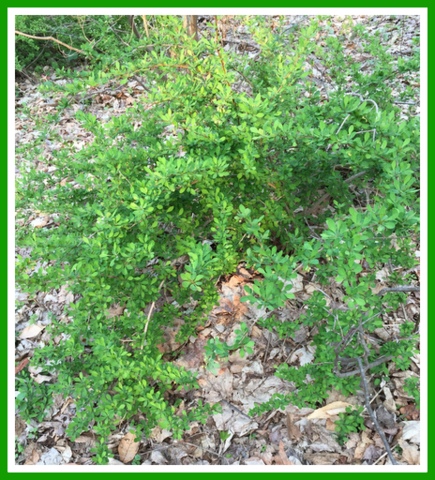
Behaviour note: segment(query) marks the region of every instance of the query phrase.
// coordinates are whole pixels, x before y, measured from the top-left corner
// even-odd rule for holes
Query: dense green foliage
[[[316,405],[332,387],[351,393],[359,386],[359,376],[338,377],[341,360],[361,356],[371,363],[383,355],[392,357],[399,368],[407,368],[414,349],[413,324],[402,324],[402,341],[369,344],[360,338],[381,325],[379,315],[395,310],[404,298],[404,293],[373,294],[376,270],[391,265],[390,283],[396,285],[408,282],[400,272],[415,265],[413,241],[418,232],[419,119],[402,119],[393,99],[389,82],[399,68],[376,39],[356,28],[373,60],[371,68],[363,73],[358,62],[344,55],[339,38],[329,37],[323,46],[315,41],[316,23],[301,31],[279,35],[269,29],[265,19],[251,18],[249,27],[261,50],[255,59],[225,52],[211,34],[196,42],[184,35],[178,19],[169,17],[152,39],[153,49],[122,63],[94,54],[92,71],[70,74],[72,80],[62,88],[46,82],[44,91],[63,88],[66,95],[81,95],[89,87],[117,79],[121,83],[138,74],[149,91],[147,97],[105,124],[86,111],[85,103],[76,116],[95,137],[92,144],[75,153],[66,145],[55,153],[55,174],[31,170],[17,187],[18,206],[55,215],[56,226],[24,234],[18,243],[32,247],[31,257],[18,259],[17,279],[23,290],[36,292],[66,285],[81,298],[69,309],[69,320],[51,324],[52,342],[36,353],[35,360],[48,371],[58,371],[56,390],[77,400],[77,415],[67,431],[74,439],[95,420],[94,430],[102,439],[97,462],[105,461],[105,438],[122,420],[133,422],[138,432],[148,433],[157,424],[181,434],[191,419],[205,419],[210,407],[196,404],[194,409],[175,413],[181,400],[174,390],[195,388],[194,376],[163,358],[156,346],[163,341],[162,327],[182,317],[181,340],[193,334],[217,299],[215,284],[220,275],[233,272],[241,259],[262,274],[243,298],[264,308],[263,326],[274,329],[283,337],[292,335],[302,325],[317,326],[315,361],[297,368],[284,364],[277,367],[277,375],[295,382],[297,390],[288,396],[274,398],[256,412],[291,403]],[[298,265],[315,272],[318,284],[341,284],[346,308],[334,309],[322,292],[314,292],[303,315],[295,322],[283,323],[271,313],[292,298],[291,283]],[[308,60],[313,53],[326,67],[334,88],[322,95],[312,78]],[[332,199],[330,207],[314,215],[309,208],[326,193]],[[168,300],[148,318],[144,309],[163,295]],[[230,351],[218,343],[209,346],[209,357]],[[125,307],[123,315],[110,317],[107,313],[113,303]],[[239,347],[252,348],[240,331]],[[307,224],[318,226],[315,237]],[[73,183],[60,183],[62,178],[74,179]],[[383,363],[369,371],[382,371]],[[244,92],[234,86],[242,81]]]
[[[336,423],[335,431],[337,435],[337,440],[342,446],[348,439],[348,434],[353,432],[357,432],[365,430],[365,426],[363,417],[361,415],[363,408],[353,409],[347,406],[346,413],[339,413],[339,419]]]
[[[35,37],[52,37],[78,50],[83,49],[91,53],[92,51],[97,55],[108,53],[115,43],[119,43],[114,30],[118,30],[123,37],[127,40],[130,36],[125,15],[108,18],[103,16],[29,15],[15,16],[15,30]],[[39,71],[43,66],[48,65],[55,67],[60,66],[67,66],[85,59],[79,57],[78,53],[52,40],[41,40],[17,35],[15,47],[15,68],[20,71]]]

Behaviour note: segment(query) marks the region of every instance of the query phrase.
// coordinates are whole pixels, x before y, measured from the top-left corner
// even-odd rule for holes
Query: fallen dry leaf
[[[304,460],[308,461],[311,465],[333,465],[340,460],[340,454],[336,453],[329,453],[309,452],[304,453]]]
[[[237,295],[234,295],[233,303],[235,308],[236,308],[236,318],[239,318],[246,314],[248,310],[247,306],[244,302],[243,304],[240,299],[241,297]]]
[[[217,413],[212,416],[216,426],[219,431],[224,431],[233,433],[240,437],[242,437],[254,431],[258,428],[258,423],[251,419],[246,415],[244,415],[233,409],[230,405],[224,404],[222,407],[222,413]]]
[[[37,447],[33,442],[26,447],[24,454],[26,459],[24,465],[36,465],[40,459],[40,452]]]
[[[306,417],[309,419],[325,419],[330,418],[340,413],[344,413],[347,407],[356,408],[347,402],[337,401],[329,404],[316,410]]]
[[[297,442],[301,437],[301,432],[298,426],[296,424],[295,426],[293,415],[287,412],[286,417],[286,423],[288,435],[290,440],[293,440]]]
[[[15,371],[15,375],[17,375],[20,371],[24,369],[29,362],[29,358],[27,357],[26,356],[17,366],[16,364]]]
[[[208,340],[199,334],[197,338],[189,342],[183,350],[183,354],[176,360],[174,362],[176,365],[181,366],[187,369],[197,369],[203,364],[204,360],[204,348]]]
[[[273,453],[265,451],[267,452],[261,453],[259,455],[260,457],[266,465],[272,465],[272,461],[273,459],[272,454]]]
[[[407,464],[412,465],[419,465],[420,463],[420,453],[418,448],[416,445],[412,445],[400,438],[399,443],[399,444],[402,449],[402,457],[406,462]]]
[[[383,389],[384,395],[385,395],[385,399],[383,403],[386,409],[391,412],[395,412],[397,411],[395,402],[392,394],[389,388],[385,386]]]
[[[354,458],[361,460],[364,456],[364,454],[366,450],[369,445],[373,444],[372,440],[368,436],[367,432],[363,431],[361,435],[361,440],[358,444],[355,450],[354,454]]]
[[[168,353],[173,352],[179,349],[183,344],[176,340],[177,335],[184,324],[184,320],[176,318],[171,326],[163,326],[163,335],[164,343],[158,344],[157,347],[161,353]]]
[[[46,382],[48,382],[52,380],[52,377],[50,376],[38,374],[36,377],[34,377],[35,382],[39,384]]]
[[[76,438],[74,443],[87,447],[92,447],[94,446],[96,442],[95,437],[91,434],[86,434],[86,433]]]
[[[294,465],[294,463],[290,461],[284,449],[284,445],[282,441],[279,442],[279,447],[278,452],[274,457],[275,463],[278,465]]]
[[[35,228],[41,228],[45,226],[49,223],[49,219],[50,220],[48,216],[44,216],[42,217],[38,217],[32,221],[30,223],[31,226]]]
[[[106,317],[110,319],[111,318],[119,316],[123,314],[126,307],[125,306],[121,306],[118,304],[113,304],[109,309],[106,314]]]
[[[299,363],[301,366],[312,362],[314,359],[315,348],[314,348],[310,345],[306,346],[308,347],[303,347],[295,351],[291,356],[289,361],[291,364],[295,363]]]
[[[246,280],[243,276],[239,275],[233,275],[228,282],[225,283],[228,287],[233,288],[238,286],[246,282]]]
[[[265,463],[261,458],[255,457],[250,457],[250,458],[243,460],[243,464],[246,465],[265,465]]]
[[[303,276],[299,274],[297,274],[296,278],[293,279],[289,282],[285,282],[287,285],[287,283],[291,283],[292,285],[292,289],[289,291],[292,293],[296,293],[304,290],[303,280]]]
[[[329,431],[335,431],[336,427],[335,423],[331,418],[327,418],[325,428]]]
[[[36,337],[45,327],[37,324],[33,324],[26,327],[25,327],[21,333],[19,338],[23,339],[27,339]]]
[[[420,416],[420,412],[416,408],[415,404],[408,404],[408,405],[401,407],[399,411],[407,420],[419,420]]]
[[[138,451],[139,447],[139,442],[135,442],[135,437],[134,433],[128,432],[121,440],[118,449],[119,456],[121,461],[125,464],[131,462],[134,458]]]
[[[168,461],[164,456],[159,450],[154,450],[151,452],[150,459],[150,460],[158,465],[163,465],[168,463]]]
[[[168,430],[164,429],[161,429],[158,425],[151,430],[149,438],[155,442],[159,444],[163,443],[164,440],[171,437],[172,436],[172,432]]]
[[[420,421],[406,421],[408,422],[403,422],[404,426],[402,434],[402,438],[405,440],[409,440],[412,443],[416,444],[420,444]]]

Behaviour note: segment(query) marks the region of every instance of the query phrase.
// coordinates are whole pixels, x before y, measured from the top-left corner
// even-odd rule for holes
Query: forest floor
[[[156,427],[151,436],[144,441],[132,443],[127,424],[121,423],[107,442],[114,455],[110,465],[237,465],[384,465],[391,464],[383,443],[366,411],[364,415],[366,430],[349,434],[349,439],[343,446],[337,442],[334,430],[338,414],[350,405],[364,405],[364,392],[351,397],[332,391],[323,406],[316,410],[289,405],[285,410],[276,410],[252,418],[247,414],[255,405],[267,401],[273,394],[291,392],[292,384],[274,376],[275,365],[283,362],[299,366],[313,360],[312,331],[303,327],[292,338],[280,339],[276,334],[255,325],[262,313],[250,304],[239,302],[246,284],[252,283],[256,273],[246,270],[241,263],[237,271],[225,278],[218,284],[220,299],[202,330],[184,346],[176,343],[177,326],[167,328],[161,350],[165,354],[177,354],[175,363],[197,373],[200,388],[180,408],[199,398],[208,403],[221,403],[222,412],[211,416],[205,425],[194,423],[181,440],[173,440],[171,432]],[[91,450],[96,440],[92,426],[72,443],[64,433],[75,412],[74,399],[57,396],[41,422],[34,420],[26,423],[17,412],[15,421],[16,463],[23,465],[93,465]],[[420,357],[415,354],[409,371],[397,371],[393,364],[389,364],[389,377],[376,386],[372,385],[372,406],[399,464],[420,465],[420,412],[415,400],[404,391],[404,383],[407,378],[420,376]],[[58,289],[31,297],[16,286],[16,328],[15,375],[26,369],[36,386],[56,379],[28,365],[34,350],[49,341],[45,329],[54,316],[61,319],[67,306],[77,299],[60,284]],[[56,110],[59,98],[42,94],[38,86],[46,80],[66,83],[48,68],[38,80],[22,78],[16,82],[16,144],[32,146],[40,134],[41,122]],[[382,40],[396,57],[410,55],[412,38],[419,35],[419,17],[352,16],[350,22],[364,24],[372,31],[380,31]],[[72,105],[64,110],[62,119],[50,128],[52,133],[39,145],[40,153],[37,168],[49,173],[56,167],[50,165],[51,152],[61,147],[56,136],[80,149],[94,139],[74,118],[79,105]],[[91,113],[104,123],[112,116],[121,114],[137,101],[143,101],[146,92],[134,78],[124,86],[114,85],[92,93]],[[204,346],[211,337],[231,343],[242,321],[249,324],[255,345],[254,353],[242,358],[237,352],[221,362],[218,370],[212,373],[205,367]],[[281,320],[291,322],[301,314],[303,302],[316,290],[323,290],[329,302],[339,306],[344,294],[339,285],[331,284],[327,290],[316,283],[316,278],[300,271],[293,285],[294,299],[276,313]],[[392,315],[382,317],[384,326],[372,334],[385,341],[394,338],[400,323],[407,319],[419,324],[420,312],[420,292],[407,295],[407,302]],[[241,54],[255,55],[257,46],[247,39],[235,19],[227,17],[221,26],[225,34],[225,48],[237,49]],[[49,217],[29,211],[27,221],[17,224],[16,228],[45,228],[54,221]],[[343,31],[350,18],[332,17],[332,35]],[[419,114],[419,98],[414,105],[402,104],[404,118]],[[387,265],[377,273],[377,291],[387,286],[383,281],[388,275]],[[310,17],[288,16],[289,27],[307,22]],[[15,172],[18,178],[27,161],[17,153]],[[321,89],[327,86],[327,80],[319,69],[314,79]],[[346,51],[349,55],[357,54],[353,38],[349,35]],[[419,267],[413,270],[415,285],[419,285]],[[396,89],[406,88],[399,78],[395,78]],[[112,315],[120,315],[115,306]],[[17,247],[19,255],[27,253]]]

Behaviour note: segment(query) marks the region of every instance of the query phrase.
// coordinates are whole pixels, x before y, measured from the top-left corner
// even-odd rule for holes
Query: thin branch
[[[366,171],[361,171],[349,177],[345,180],[343,181],[346,183],[350,183],[351,181],[356,179],[360,177],[365,175]]]
[[[259,45],[251,43],[248,42],[244,40],[230,39],[226,39],[222,42],[226,44],[229,43],[245,46],[248,46],[258,50],[260,49]]]
[[[125,46],[130,47],[130,45],[121,38],[113,27],[112,24],[109,24],[109,27],[121,43]]]
[[[85,54],[86,52],[68,45],[55,38],[50,36],[48,37],[42,37],[30,35],[19,31],[15,30],[15,34],[23,36],[29,38],[39,40],[49,40],[59,44],[69,49],[82,54]]]
[[[234,411],[238,413],[244,417],[252,421],[252,418],[250,417],[234,405],[226,400],[224,399],[219,400],[223,403],[225,403],[234,413]]]
[[[372,465],[375,465],[381,461],[384,457],[388,455],[388,452],[384,452]],[[395,448],[398,444],[397,442],[396,444],[395,444],[390,448]]]
[[[348,114],[343,121],[339,127],[336,133],[337,136],[338,134],[341,130],[348,118],[349,118],[350,114]]]
[[[386,293],[393,292],[401,292],[405,293],[414,292],[418,292],[420,291],[420,287],[408,286],[395,286],[397,287],[384,288],[377,293],[378,296],[382,296]]]
[[[224,74],[226,74],[227,73],[223,57],[222,56],[220,48],[217,48],[217,53],[221,63]],[[219,41],[219,35],[218,16],[216,15],[214,17],[215,19],[215,23],[216,27],[215,38],[217,44]],[[221,44],[222,42],[222,37],[221,39]]]
[[[28,69],[32,64],[36,63],[41,56],[42,56],[46,49],[47,44],[45,44],[38,55],[26,65],[23,69],[24,70]]]
[[[156,301],[153,301],[149,311],[148,314],[147,319],[145,323],[143,335],[144,335],[143,341],[140,349],[143,350],[146,338],[146,335],[150,319],[153,311],[155,307]],[[159,293],[164,284],[164,280],[163,279],[158,288]]]
[[[368,364],[364,367],[365,371],[375,367],[380,365],[393,359],[393,355],[389,355],[387,356],[383,356],[372,362]],[[361,371],[358,369],[343,373],[339,372],[335,367],[334,374],[340,378],[345,378],[356,375]],[[339,357],[335,360],[341,363],[355,363],[356,358],[345,358]]]
[[[379,108],[377,104],[374,100],[370,99],[365,99],[366,102],[369,102],[372,103],[375,107],[377,115],[379,112]]]
[[[250,86],[252,89],[253,87],[253,86],[250,80],[242,73],[238,70],[237,71],[234,67],[233,70],[239,74]]]
[[[325,193],[320,199],[316,201],[312,207],[307,210],[308,215],[311,212],[315,211],[318,207],[330,197],[330,193]],[[350,183],[351,181],[356,179],[362,176],[366,173],[366,171],[362,171],[355,174],[343,181],[346,183]],[[328,145],[327,149],[331,146],[329,145]]]
[[[149,39],[149,34],[148,23],[146,17],[146,15],[142,15],[142,18],[145,31],[147,39],[148,37]]]
[[[391,462],[394,466],[398,464],[394,458],[391,451],[390,446],[379,424],[375,414],[372,409],[370,403],[370,397],[368,387],[365,376],[365,371],[367,368],[363,366],[361,358],[357,356],[356,360],[357,360],[361,376],[361,382],[364,390],[365,400],[365,406],[376,429],[379,435],[383,442]]]
[[[416,102],[405,102],[397,101],[392,103],[396,104],[411,105],[416,105]]]
[[[141,37],[141,36],[135,24],[134,19],[134,15],[128,15],[128,20],[133,33],[136,37],[136,38],[140,39]]]
[[[372,103],[374,105],[377,115],[379,112],[379,108],[377,104],[374,100],[366,98],[364,98],[361,94],[353,92],[350,92],[349,95],[354,96],[358,96],[361,101],[361,103],[368,102]]]

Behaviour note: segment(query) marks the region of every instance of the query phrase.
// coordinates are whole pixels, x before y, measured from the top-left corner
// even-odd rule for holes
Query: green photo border
[[[221,8],[258,8],[260,14],[261,8],[313,8],[313,15],[318,8],[427,8],[428,14],[428,80],[433,50],[430,39],[435,36],[431,34],[431,26],[435,28],[433,17],[433,1],[379,0],[358,0],[353,2],[341,0],[271,0],[267,1],[253,0],[225,0],[206,2],[202,0],[183,0],[179,1],[169,0],[126,0],[122,1],[110,0],[66,0],[62,3],[54,0],[6,0],[1,9],[1,21],[4,26],[3,31],[4,45],[3,50],[4,64],[7,64],[8,54],[7,49],[8,41],[7,17],[9,8],[35,8],[42,7],[65,8],[69,7],[106,8],[116,7],[129,8],[176,8],[199,7],[208,8],[212,7]],[[218,475],[234,476],[242,474],[251,478],[273,474],[281,477],[291,475],[299,475],[310,478],[321,473],[331,478],[337,474],[365,476],[384,475],[391,477],[398,474],[407,479],[411,476],[427,476],[434,471],[433,464],[430,454],[432,439],[428,438],[428,472],[421,473],[413,472],[384,473],[380,472],[335,472],[331,473],[317,472],[274,472],[273,468],[262,472],[195,472],[194,475],[213,475],[216,479]],[[24,477],[30,473],[40,478],[49,473],[59,476],[60,472],[52,472],[36,473],[31,471],[24,473],[8,472],[8,445],[7,428],[4,428],[4,433],[1,437],[2,441],[0,471],[1,479],[6,475],[14,479]],[[8,288],[14,288],[7,284],[7,274],[8,248],[13,246],[8,244],[8,230],[7,226],[8,217],[5,209],[5,221],[1,224],[4,232],[1,237],[1,243],[5,253],[2,265],[6,280],[6,287],[2,291],[4,308],[7,312]],[[180,475],[185,478],[192,475],[192,472],[175,471],[169,472],[111,472],[107,473],[133,473],[162,478],[167,475],[178,478]],[[0,177],[3,184],[1,191],[4,205],[8,206],[7,194],[8,172],[8,161],[6,160],[4,168],[4,174]],[[8,364],[7,351],[8,334],[4,336],[7,347],[3,349],[4,365],[8,365],[5,380],[7,382],[8,375],[12,375],[13,361]],[[14,125],[6,121],[6,127],[3,131],[6,141],[4,142],[5,158],[8,159],[8,132],[14,129]],[[106,473],[92,473],[76,471],[65,471],[70,477],[79,473],[81,479],[85,475],[96,475],[102,478]],[[6,414],[6,427],[7,427],[7,387],[2,392],[1,398]],[[0,80],[6,94],[6,106],[7,102],[8,83],[7,75],[3,75]],[[428,404],[428,436],[429,438],[433,421]],[[428,118],[431,110],[432,97],[428,83]],[[428,320],[428,338],[422,340],[428,343],[432,330]],[[432,172],[431,164],[428,160],[428,177]],[[434,356],[428,348],[428,360]],[[428,204],[433,195],[428,191]],[[428,140],[428,159],[431,150]],[[9,329],[14,325],[9,318]],[[431,257],[428,250],[428,268]],[[430,133],[429,128],[429,118],[426,132]],[[428,380],[428,399],[430,393]],[[428,232],[429,230],[429,215],[428,217]],[[429,182],[426,178],[421,181]],[[428,238],[427,247],[429,251]]]

